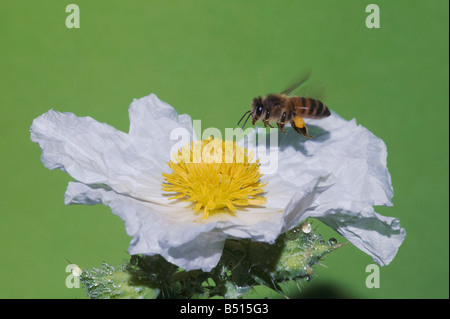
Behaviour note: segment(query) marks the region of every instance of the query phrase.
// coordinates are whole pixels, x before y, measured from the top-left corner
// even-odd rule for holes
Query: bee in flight
[[[331,114],[329,108],[319,100],[305,97],[295,96],[289,96],[294,91],[309,78],[309,73],[299,81],[279,94],[270,94],[264,97],[257,97],[252,100],[252,108],[244,114],[238,123],[239,124],[247,114],[247,117],[242,128],[244,127],[251,115],[253,125],[261,119],[265,127],[273,127],[270,122],[276,122],[280,130],[285,134],[284,127],[288,121],[294,130],[298,133],[312,139],[313,136],[308,135],[308,129],[303,118],[320,119],[327,117]]]

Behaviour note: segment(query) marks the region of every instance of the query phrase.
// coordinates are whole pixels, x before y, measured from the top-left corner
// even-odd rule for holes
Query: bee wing
[[[303,83],[307,81],[311,74],[311,70],[310,69],[304,70],[306,71],[301,72],[296,81],[286,89],[281,92],[281,94],[289,95],[299,88]]]
[[[311,81],[313,82],[308,82],[306,85],[301,88],[301,94],[302,96],[311,98],[322,101],[326,99],[326,87],[324,83],[319,81]]]

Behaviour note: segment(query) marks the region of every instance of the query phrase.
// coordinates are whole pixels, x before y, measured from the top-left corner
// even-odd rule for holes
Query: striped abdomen
[[[290,97],[290,101],[295,111],[296,115],[304,118],[308,118],[319,119],[327,117],[331,114],[329,108],[324,104],[320,101],[315,99],[304,97]]]

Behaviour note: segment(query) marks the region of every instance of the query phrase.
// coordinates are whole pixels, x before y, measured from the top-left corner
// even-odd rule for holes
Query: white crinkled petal
[[[163,164],[162,170],[167,170],[166,162],[170,159],[170,155],[179,148],[188,142],[193,139],[192,132],[193,132],[191,116],[185,114],[179,115],[173,107],[166,103],[158,99],[156,95],[150,94],[151,95],[138,99],[134,99],[129,108],[130,127],[129,134],[130,138],[144,150],[142,154],[151,159],[155,159],[157,163]]]
[[[283,134],[275,130],[277,137],[277,143],[273,145],[269,143],[270,138],[265,136],[267,130],[258,128],[247,137],[246,141],[240,141],[241,146],[249,140],[249,151],[253,151],[260,160],[262,173],[268,175],[280,175],[286,180],[303,183],[298,176],[309,174],[312,178],[319,175],[323,176],[332,173],[336,178],[336,183],[334,198],[338,198],[356,201],[363,201],[373,205],[392,205],[391,200],[393,193],[390,175],[386,165],[387,153],[385,143],[365,128],[357,125],[355,120],[347,121],[333,113],[330,117],[316,121],[308,120],[308,126],[314,139],[305,139],[290,128],[286,128],[288,134]],[[257,147],[253,145],[262,140]]]
[[[245,144],[261,158],[261,169],[267,180],[274,180],[291,185],[292,190],[286,192],[292,199],[285,208],[285,231],[293,227],[308,217],[316,217],[344,236],[357,247],[368,254],[380,265],[386,265],[390,263],[407,234],[395,218],[381,216],[373,211],[372,205],[392,205],[391,199],[393,195],[390,175],[386,166],[387,151],[384,142],[365,128],[357,125],[355,120],[346,121],[333,113],[330,117],[317,121],[309,120],[307,124],[314,139],[306,139],[287,127],[287,135],[276,132],[278,144],[270,144],[265,129],[257,129],[239,144]],[[309,196],[296,196],[295,190],[306,181],[313,181],[320,178]],[[263,140],[255,146],[262,136]]]
[[[153,201],[155,192],[160,193],[160,185],[156,185],[159,163],[140,156],[140,150],[130,140],[128,135],[104,123],[100,123],[89,117],[77,117],[71,113],[62,113],[51,110],[33,121],[31,128],[31,139],[40,145],[42,152],[41,160],[46,167],[50,169],[58,168],[65,171],[75,179],[86,184],[104,184],[109,186],[117,192]]]
[[[344,202],[342,203],[333,203],[332,207],[328,205],[322,205],[311,211],[303,215],[304,218],[311,217],[315,217],[334,229],[346,238],[354,245],[372,257],[375,262],[382,266],[387,265],[392,261],[396,254],[406,235],[406,230],[400,227],[400,221],[395,218],[383,216],[375,212],[372,206],[365,206],[360,202]]]
[[[52,110],[35,119],[31,127],[31,139],[40,145],[42,152],[41,160],[46,167],[50,169],[58,168],[64,170],[75,179],[86,184],[104,184],[109,186],[117,192],[125,194],[148,201],[158,201],[161,196],[161,185],[160,181],[161,173],[168,168],[165,163],[169,158],[170,154],[164,148],[170,148],[176,141],[170,142],[167,130],[178,125],[184,125],[187,132],[190,127],[187,116],[178,116],[175,110],[159,99],[155,95],[134,101],[130,110],[131,127],[130,134],[123,133],[104,123],[100,123],[89,117],[78,117],[71,113],[62,113]],[[152,125],[157,121],[161,127],[155,128],[147,127],[149,132],[146,137],[138,131],[146,124],[150,117],[153,121],[147,124]]]
[[[184,222],[174,223],[169,216],[160,211],[155,211],[148,203],[137,200],[131,197],[119,194],[111,190],[101,187],[93,187],[77,182],[70,182],[65,195],[65,204],[93,204],[102,203],[110,207],[114,213],[124,220],[127,233],[133,237],[129,250],[129,254],[145,254],[150,255],[159,254],[170,262],[181,267],[186,270],[199,269],[209,271],[217,264],[221,256],[225,238],[223,233],[214,231],[215,223],[207,223],[201,224],[190,222]],[[187,212],[180,211],[181,216]]]

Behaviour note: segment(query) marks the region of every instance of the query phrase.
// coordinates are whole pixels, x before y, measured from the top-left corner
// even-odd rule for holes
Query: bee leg
[[[285,124],[280,122],[277,122],[278,128],[285,134],[287,134],[287,132],[283,129]]]
[[[265,127],[268,126],[272,128],[274,127],[269,123],[270,114],[270,111],[268,110],[267,109],[264,121]]]
[[[308,129],[303,119],[299,116],[295,116],[293,120],[290,122],[295,131],[302,135],[306,136],[305,137],[311,138],[314,136],[308,135]]]
[[[270,126],[269,127],[273,128],[273,126],[269,123],[270,122],[266,119],[263,120],[264,127]]]

